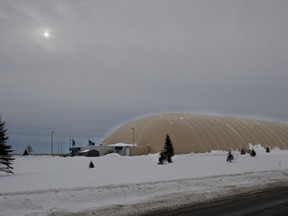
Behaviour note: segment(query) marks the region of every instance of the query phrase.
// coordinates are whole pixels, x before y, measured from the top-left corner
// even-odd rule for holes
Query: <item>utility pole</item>
[[[134,156],[134,142],[135,144],[134,137],[134,128],[130,128],[132,129],[132,142],[133,146],[132,151],[132,156]]]
[[[53,136],[55,132],[53,130],[51,133],[51,155],[53,155]]]

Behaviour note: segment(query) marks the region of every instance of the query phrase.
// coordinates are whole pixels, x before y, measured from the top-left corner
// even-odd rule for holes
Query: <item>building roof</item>
[[[109,135],[103,140],[103,144],[125,143],[129,144],[133,144],[133,132],[134,134],[134,142],[139,146],[149,146],[151,153],[160,152],[163,148],[166,134],[170,135],[176,154],[180,154],[194,152],[208,152],[212,150],[240,150],[243,148],[248,148],[250,144],[259,144],[263,146],[277,147],[281,149],[288,149],[288,124],[256,119],[225,116],[202,115],[198,115],[187,113],[170,113],[158,115],[148,116],[127,123],[121,126]]]

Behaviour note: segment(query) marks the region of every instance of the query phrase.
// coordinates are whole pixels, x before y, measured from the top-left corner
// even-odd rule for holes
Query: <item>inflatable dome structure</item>
[[[103,141],[103,145],[115,144],[118,143],[135,144],[135,146],[144,146],[148,148],[148,153],[155,153],[160,152],[163,148],[166,134],[170,135],[176,154],[209,152],[213,150],[240,150],[243,148],[249,148],[249,144],[255,145],[259,144],[264,147],[268,146],[271,148],[288,149],[288,124],[256,119],[224,116],[202,115],[198,115],[186,113],[171,113],[169,114],[162,114],[144,117],[124,124],[109,135]]]

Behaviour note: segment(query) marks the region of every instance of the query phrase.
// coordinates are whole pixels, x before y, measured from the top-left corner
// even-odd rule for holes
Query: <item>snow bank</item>
[[[272,153],[258,152],[256,157],[251,157],[247,155],[238,155],[236,163],[226,163],[227,152],[214,152],[202,154],[196,154],[178,155],[173,158],[174,163],[166,165],[157,165],[158,154],[144,156],[124,157],[114,154],[96,158],[76,157],[60,158],[62,157],[40,156],[19,157],[14,161],[15,175],[0,174],[0,203],[1,215],[86,215],[108,215],[124,215],[155,210],[163,208],[175,208],[196,203],[269,186],[271,184],[286,184],[288,172],[288,151],[272,150]],[[91,158],[95,166],[95,169],[87,169]]]

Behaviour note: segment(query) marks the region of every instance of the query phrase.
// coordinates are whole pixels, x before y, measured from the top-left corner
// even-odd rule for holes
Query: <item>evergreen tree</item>
[[[266,153],[269,153],[270,151],[270,147],[268,145],[266,148]]]
[[[164,148],[162,152],[160,153],[159,162],[158,164],[163,164],[165,160],[166,161],[169,163],[173,163],[172,158],[174,155],[174,149],[173,144],[170,138],[169,134],[167,134],[165,140]]]
[[[227,156],[227,160],[226,161],[231,163],[234,159],[234,157],[230,150],[229,151]]]
[[[174,155],[174,149],[173,144],[170,138],[169,134],[167,134],[165,139],[164,150],[165,155],[168,163],[172,163],[173,161],[172,162],[172,158]]]
[[[163,165],[166,160],[166,157],[164,151],[163,151],[159,154],[160,156],[158,160],[158,164]]]
[[[252,151],[251,150],[250,156],[255,157],[256,156],[256,152],[253,148]]]
[[[29,154],[27,149],[25,149],[23,153],[23,156],[28,156]]]
[[[11,146],[7,144],[8,137],[6,134],[7,129],[5,129],[5,122],[2,122],[1,115],[0,118],[0,171],[3,171],[7,173],[14,173],[12,172],[13,166],[12,168],[12,163],[14,159],[11,154],[13,151]]]
[[[246,154],[246,150],[243,148],[242,148],[240,153],[242,154],[240,155],[245,155]]]
[[[89,166],[89,168],[94,168],[94,165],[92,161],[90,161]]]

